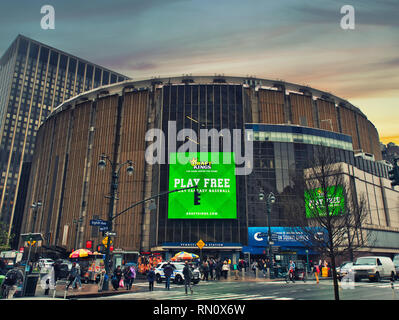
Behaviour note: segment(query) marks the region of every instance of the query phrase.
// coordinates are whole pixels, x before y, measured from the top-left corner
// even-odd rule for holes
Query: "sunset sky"
[[[0,6],[0,57],[19,33],[49,45],[129,76],[135,79],[158,76],[221,74],[240,76],[250,75],[270,79],[279,79],[309,86],[330,92],[349,101],[359,108],[377,128],[382,142],[399,142],[399,4],[397,0],[386,1],[356,0],[349,1],[325,0],[321,1],[301,0],[268,1],[264,0],[145,0],[141,1],[127,0],[106,1],[102,0],[75,1],[55,0],[42,1],[30,0],[2,0]],[[40,8],[46,4],[52,5],[55,10],[55,30],[43,30],[40,26],[41,17]],[[344,30],[340,27],[341,7],[348,4],[355,8],[355,30]]]

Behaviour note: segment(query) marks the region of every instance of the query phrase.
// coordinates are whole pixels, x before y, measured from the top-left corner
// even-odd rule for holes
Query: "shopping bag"
[[[119,287],[123,288],[124,286],[124,282],[122,278],[119,282]]]

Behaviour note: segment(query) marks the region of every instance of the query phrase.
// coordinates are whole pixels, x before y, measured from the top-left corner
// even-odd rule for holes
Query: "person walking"
[[[218,280],[219,281],[221,277],[222,271],[222,263],[220,259],[216,262],[215,268],[215,272],[216,280]]]
[[[76,262],[73,262],[72,267],[68,276],[68,281],[69,281],[67,285],[66,286],[66,290],[68,290],[71,284],[75,283],[75,279],[77,275],[77,271]]]
[[[316,283],[319,284],[319,278],[320,270],[320,266],[317,264],[315,264],[313,270],[316,280]]]
[[[216,262],[214,258],[212,258],[209,265],[209,269],[211,280],[215,280],[215,274]]]
[[[122,278],[122,276],[123,274],[120,266],[116,266],[118,267],[114,270],[113,276],[111,280],[114,290],[117,291],[119,287],[119,284]]]
[[[204,279],[202,280],[208,281],[209,271],[209,266],[207,262],[208,261],[204,261],[203,266],[202,264],[202,268]]]
[[[184,282],[185,288],[185,293],[188,294],[188,286],[190,289],[191,294],[193,294],[192,286],[191,285],[191,281],[193,276],[191,268],[187,261],[185,261],[185,265],[183,269]]]
[[[129,266],[125,266],[123,270],[123,279],[124,285],[126,289],[126,290],[130,290],[131,275],[131,271]]]
[[[136,271],[134,267],[135,266],[130,266],[130,277],[128,290],[131,290],[132,286],[132,284],[133,284],[136,277]]]
[[[20,286],[24,281],[24,277],[23,273],[19,268],[19,263],[16,263],[13,269],[10,270],[6,273],[5,278],[3,283],[4,287],[3,296],[7,299],[12,299],[17,290],[18,286]]]
[[[169,261],[164,267],[163,269],[165,277],[165,289],[170,290],[170,282],[171,276],[173,273],[173,269]]]
[[[233,269],[235,277],[235,280],[238,280],[238,272],[239,272],[238,268],[239,268],[237,263],[235,261],[233,264]]]
[[[150,268],[147,274],[147,278],[149,285],[149,291],[153,291],[154,290],[154,286],[155,276],[154,267],[150,267]]]
[[[56,284],[57,280],[61,279],[61,264],[59,260],[58,260],[53,264],[54,272],[54,281]]]
[[[224,279],[227,279],[229,269],[229,265],[228,265],[227,261],[224,261],[222,268],[222,271]]]
[[[74,280],[72,284],[72,287],[75,288],[77,287],[77,283],[79,284],[79,288],[77,289],[81,290],[82,289],[81,276],[81,269],[79,264],[77,262],[76,265],[76,275]]]
[[[295,282],[295,267],[296,267],[294,262],[291,260],[290,259],[289,266],[289,277],[292,282]]]

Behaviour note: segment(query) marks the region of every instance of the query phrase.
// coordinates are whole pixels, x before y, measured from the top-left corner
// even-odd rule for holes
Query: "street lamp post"
[[[99,169],[105,169],[106,165],[107,165],[106,160],[110,163],[113,171],[112,173],[111,190],[110,196],[107,196],[110,200],[108,215],[108,232],[112,232],[112,226],[114,206],[114,202],[117,197],[120,170],[124,165],[128,165],[126,171],[128,175],[132,175],[134,171],[133,163],[130,159],[121,164],[116,163],[111,161],[108,156],[102,154],[98,163]],[[102,290],[108,290],[109,286],[110,270],[110,250],[111,236],[108,234],[107,239],[105,259],[105,270],[108,277],[107,281],[104,280]]]
[[[272,241],[271,230],[270,221],[271,211],[271,207],[274,202],[275,202],[275,198],[274,194],[271,192],[267,195],[266,200],[267,216],[268,236],[268,249],[269,269],[269,279],[271,274],[270,271],[270,266],[272,266],[272,259],[273,261],[272,254],[272,244],[274,244]],[[263,189],[261,189],[259,195],[259,200],[263,201],[265,199],[265,195]]]

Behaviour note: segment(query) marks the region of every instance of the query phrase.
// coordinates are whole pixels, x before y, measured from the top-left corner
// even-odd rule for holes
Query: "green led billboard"
[[[307,218],[322,217],[326,217],[326,209],[324,193],[322,188],[315,188],[317,189],[309,190],[305,191],[305,200],[306,216]],[[345,201],[343,191],[343,187],[339,185],[337,186],[331,186],[327,187],[327,195],[326,195],[330,216],[334,216],[341,215],[345,213]]]
[[[200,193],[200,205],[194,205],[194,193],[195,189],[190,189],[168,194],[168,218],[173,219],[237,219],[236,189],[236,182],[234,156],[234,152],[199,152],[197,153],[170,153],[169,170],[169,191],[198,185],[198,190]],[[183,164],[178,160],[184,158],[188,159],[187,163]]]

